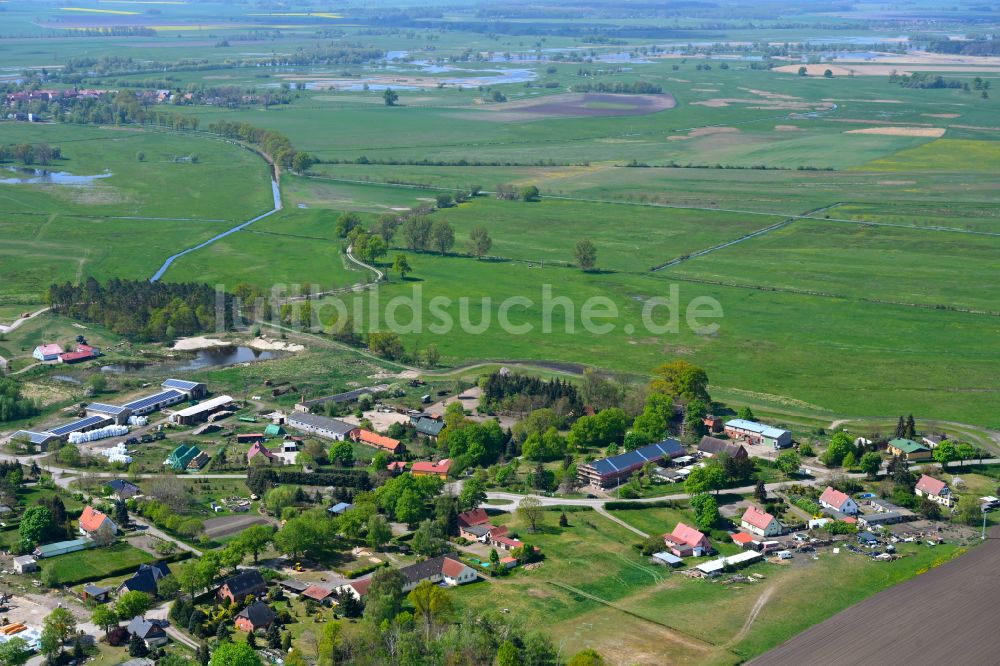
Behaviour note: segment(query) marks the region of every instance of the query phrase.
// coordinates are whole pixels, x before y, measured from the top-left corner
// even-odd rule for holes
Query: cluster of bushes
[[[789,501],[794,505],[812,515],[818,515],[822,513],[821,507],[815,502],[807,497],[799,496],[790,496]]]
[[[61,148],[51,146],[46,142],[36,143],[12,144],[0,145],[0,162],[16,161],[28,165],[38,164],[44,167],[52,162],[61,158]]]
[[[344,574],[346,578],[353,579],[363,576],[385,566],[389,566],[384,562],[380,562],[346,571]]]
[[[35,402],[27,398],[22,394],[20,385],[15,378],[8,377],[0,378],[0,422],[14,421],[32,416],[38,413],[38,408]]]
[[[179,515],[167,505],[156,500],[148,500],[135,503],[135,510],[161,528],[188,538],[194,538],[204,531],[204,524],[200,519]]]
[[[638,81],[630,83],[623,82],[609,83],[602,82],[577,84],[572,86],[573,92],[592,92],[618,94],[659,94],[663,93],[662,86],[646,82]]]

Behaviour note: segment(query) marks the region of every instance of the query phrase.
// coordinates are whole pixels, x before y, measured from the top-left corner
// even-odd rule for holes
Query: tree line
[[[45,166],[62,157],[60,148],[52,146],[45,142],[35,143],[13,144],[0,145],[0,163],[11,161],[16,161],[28,165],[36,164]]]
[[[117,334],[139,341],[162,341],[203,332],[232,328],[232,296],[205,284],[152,282],[137,280],[112,279],[103,285],[91,276],[77,286],[68,282],[50,286],[46,295],[46,302],[56,313],[103,325]],[[217,304],[224,319],[217,322]]]
[[[293,146],[287,136],[275,131],[257,127],[249,123],[241,122],[218,121],[209,125],[208,130],[213,133],[245,142],[257,146],[277,164],[299,173],[306,171],[314,164],[313,158],[303,151],[297,151]]]
[[[663,94],[662,86],[642,81],[628,83],[624,82],[609,83],[603,82],[574,84],[572,87],[572,92],[591,92],[617,94]]]

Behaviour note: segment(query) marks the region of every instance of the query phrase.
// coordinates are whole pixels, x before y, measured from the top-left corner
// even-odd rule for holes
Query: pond
[[[281,352],[263,351],[244,346],[232,346],[230,347],[215,347],[197,351],[194,355],[181,360],[158,364],[158,369],[173,371],[191,371],[209,368],[220,368],[242,363],[274,359],[282,356]],[[142,362],[127,361],[101,367],[103,372],[122,373],[138,370],[150,364]]]
[[[87,175],[81,176],[62,171],[51,171],[43,169],[7,166],[2,169],[16,175],[12,177],[0,178],[0,184],[16,185],[21,184],[47,184],[85,186],[92,185],[96,180],[111,177],[114,173],[108,172],[97,175]]]

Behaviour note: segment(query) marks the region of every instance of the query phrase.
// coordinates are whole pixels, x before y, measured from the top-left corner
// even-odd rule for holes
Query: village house
[[[710,541],[706,535],[680,521],[671,533],[664,535],[664,542],[671,553],[678,557],[703,556],[713,551]]]
[[[161,624],[162,620],[148,620],[141,616],[137,616],[131,620],[127,626],[128,633],[139,637],[145,644],[147,648],[154,648],[165,644],[168,640],[166,632]]]
[[[683,456],[686,450],[679,442],[673,439],[665,440],[616,455],[579,465],[577,475],[582,483],[604,489],[613,488],[626,480],[648,463],[656,465]]]
[[[827,486],[823,493],[819,496],[819,503],[821,507],[846,515],[853,516],[859,514],[859,508],[856,502],[850,496],[831,487]]]
[[[909,461],[922,460],[930,460],[932,457],[932,452],[929,447],[909,439],[903,438],[897,438],[889,441],[888,448],[890,455],[902,457]]]
[[[413,476],[428,476],[437,475],[441,480],[446,480],[452,464],[449,459],[443,459],[436,463],[430,462],[414,462],[410,470]]]
[[[932,449],[936,448],[939,444],[947,438],[940,435],[932,435],[924,435],[921,440],[923,444]]]
[[[271,626],[276,618],[276,613],[266,604],[258,600],[246,607],[237,614],[235,620],[235,626],[239,629],[248,633],[252,633],[261,630],[265,630]]]
[[[334,589],[337,594],[350,594],[356,599],[360,601],[367,595],[371,582],[371,577],[350,581]]]
[[[767,537],[780,535],[785,529],[775,516],[753,506],[751,506],[746,509],[741,519],[740,528],[758,536]]]
[[[36,347],[33,352],[33,357],[37,360],[44,362],[58,361],[60,355],[64,352],[61,346],[57,344],[44,344]]]
[[[267,589],[267,585],[260,573],[255,569],[247,569],[225,580],[217,591],[217,595],[220,599],[227,600],[232,603],[240,603],[246,598],[263,594]]]
[[[721,418],[711,414],[709,414],[703,417],[702,422],[703,424],[710,433],[715,433],[722,432],[723,428],[723,422]]]
[[[935,502],[944,506],[951,507],[954,502],[951,492],[945,482],[923,474],[916,484],[914,492],[919,497],[925,497],[931,501]]]
[[[751,444],[761,444],[777,449],[790,447],[792,443],[791,433],[786,430],[743,419],[734,419],[725,423],[724,431],[730,438],[743,440]]]
[[[248,451],[247,456],[248,464],[252,464],[256,456],[262,456],[262,460],[266,459],[269,465],[280,461],[277,458],[265,445],[260,442],[255,442]]]
[[[152,597],[156,596],[158,592],[157,582],[172,573],[166,563],[159,562],[157,563],[140,565],[136,573],[121,583],[115,590],[116,596],[120,596],[126,592],[137,591],[145,593]]]
[[[456,554],[452,553],[433,558],[399,569],[405,580],[402,592],[408,592],[412,590],[423,580],[427,580],[433,583],[442,583],[447,586],[456,586],[472,582],[477,579],[476,571],[461,562]]]
[[[358,442],[383,450],[387,451],[395,455],[403,453],[406,449],[400,441],[365,429],[359,428],[351,431],[350,436],[353,441]]]
[[[748,453],[746,449],[742,444],[705,435],[701,439],[698,446],[698,451],[705,457],[710,458],[725,454],[734,459],[744,459],[748,457]]]
[[[433,440],[437,439],[445,425],[442,419],[427,415],[422,415],[411,421],[415,428],[417,433]]]
[[[408,464],[404,461],[395,461],[388,463],[386,469],[391,475],[396,476],[405,472]]]
[[[79,532],[81,536],[89,537],[99,544],[107,544],[114,540],[115,536],[117,535],[118,529],[114,522],[105,514],[88,505],[84,509],[79,518]]]
[[[141,489],[136,485],[129,481],[121,479],[114,479],[107,484],[114,496],[122,500],[126,500],[141,494]]]

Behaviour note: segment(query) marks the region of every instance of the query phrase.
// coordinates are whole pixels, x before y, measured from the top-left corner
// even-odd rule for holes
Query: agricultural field
[[[514,519],[523,539],[542,548],[547,558],[539,568],[491,581],[488,595],[477,589],[486,583],[459,588],[455,593],[460,607],[481,609],[486,607],[507,608],[530,623],[544,623],[558,640],[616,655],[616,663],[657,664],[666,651],[676,663],[736,664],[753,657],[861,599],[953,557],[960,551],[949,543],[933,549],[906,544],[904,559],[889,563],[874,562],[843,550],[839,555],[823,551],[815,561],[799,554],[790,565],[756,564],[742,572],[763,574],[757,583],[732,585],[687,578],[650,564],[628,545],[639,541],[638,536],[592,512],[568,512],[569,528],[555,527],[558,511],[547,511],[545,528],[539,534],[530,534]],[[645,509],[636,511],[618,511],[613,514],[654,533],[667,532],[684,512],[667,509]],[[617,640],[626,628],[634,638],[623,648]],[[495,523],[510,522],[505,515],[493,517]]]

